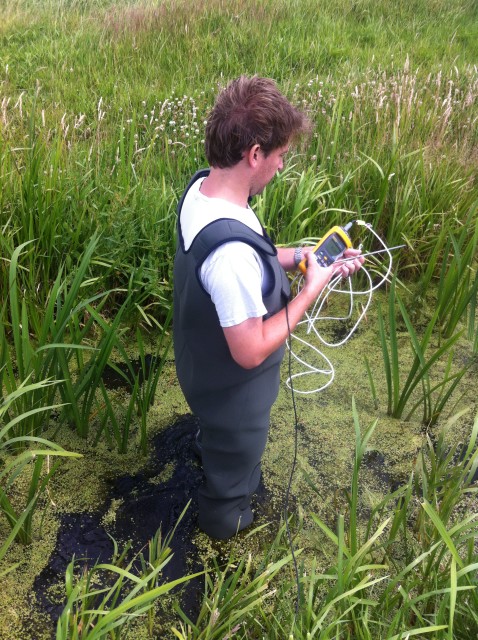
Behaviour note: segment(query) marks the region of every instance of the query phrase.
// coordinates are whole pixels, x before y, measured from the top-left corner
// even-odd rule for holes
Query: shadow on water
[[[391,476],[389,472],[389,466],[386,457],[380,452],[376,450],[369,450],[364,453],[362,463],[363,468],[369,471],[378,483],[384,493],[392,493],[400,487],[401,482]]]
[[[108,363],[105,367],[102,375],[102,379],[107,389],[115,389],[124,388],[130,391],[134,385],[134,375],[138,376],[140,385],[154,373],[158,365],[158,359],[150,354],[144,356],[144,366],[140,359],[134,360],[129,363],[129,367],[126,363],[119,362],[112,366]]]
[[[63,586],[65,571],[73,556],[83,565],[93,566],[95,562],[110,562],[113,554],[113,543],[108,533],[117,541],[120,549],[131,539],[134,552],[141,550],[161,527],[164,536],[174,528],[182,511],[190,500],[189,507],[177,527],[171,545],[173,557],[163,570],[162,579],[167,582],[202,569],[198,561],[197,550],[192,540],[196,531],[197,513],[197,491],[203,477],[202,470],[193,452],[192,443],[197,430],[197,421],[192,415],[186,415],[156,436],[152,443],[151,463],[138,475],[119,477],[112,481],[108,495],[100,510],[88,513],[67,513],[62,516],[55,547],[48,564],[35,580],[34,589],[40,610],[49,614],[55,623],[65,604],[49,594],[59,590],[51,588],[57,585]],[[198,610],[202,587],[202,578],[185,583],[181,595],[182,606],[189,615],[194,615]],[[114,502],[118,505],[111,523],[104,526],[104,518]],[[166,464],[171,467],[168,477],[162,480]]]

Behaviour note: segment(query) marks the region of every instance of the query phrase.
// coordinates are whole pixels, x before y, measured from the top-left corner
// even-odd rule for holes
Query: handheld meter
[[[322,237],[314,248],[313,251],[320,266],[326,267],[331,265],[339,258],[340,258],[345,250],[352,247],[352,242],[347,232],[352,223],[348,223],[345,228],[338,226],[333,227]],[[302,273],[306,274],[306,259],[303,259],[298,265]]]

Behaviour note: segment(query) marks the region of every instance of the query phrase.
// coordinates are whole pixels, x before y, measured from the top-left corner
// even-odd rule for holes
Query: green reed
[[[85,245],[96,229],[94,223],[88,214],[88,192],[95,188],[88,180],[88,176],[76,175],[73,182],[66,142],[60,134],[50,143],[37,131],[34,119],[37,115],[36,101],[33,101],[27,137],[29,146],[14,150],[11,144],[0,137],[0,165],[4,175],[5,212],[9,215],[8,229],[15,240],[15,247],[34,242],[34,249],[25,253],[21,278],[22,285],[29,291],[35,291],[39,306],[46,305],[50,286],[65,263],[70,268],[81,256]]]
[[[134,412],[136,400],[138,392],[138,383],[134,383],[129,400],[125,403],[124,399],[121,395],[116,403],[114,397],[107,390],[103,382],[100,380],[99,388],[103,401],[102,414],[94,441],[95,446],[102,436],[104,436],[109,446],[116,444],[119,453],[126,453],[130,439],[130,434],[134,419]],[[116,408],[119,403],[120,408],[119,412]]]
[[[420,484],[415,488],[437,511],[443,526],[447,526],[452,520],[454,508],[457,500],[470,493],[475,493],[476,489],[472,487],[478,466],[478,452],[476,448],[478,432],[478,417],[474,423],[469,441],[466,448],[461,444],[451,446],[447,445],[446,438],[456,423],[469,410],[464,410],[448,420],[439,432],[437,437],[433,439],[428,435],[426,444],[417,463],[420,471],[414,480]],[[420,519],[415,526],[421,539],[426,541],[432,539],[433,535],[423,527],[423,523]]]
[[[29,435],[16,435],[20,423],[33,415],[51,411],[58,406],[40,406],[9,419],[9,410],[20,396],[26,396],[59,383],[46,380],[28,385],[26,380],[13,392],[5,396],[0,403],[0,454],[3,459],[3,467],[0,474],[0,511],[6,518],[11,529],[10,533],[0,547],[0,561],[4,558],[12,542],[16,540],[26,545],[31,543],[33,538],[33,515],[40,499],[47,489],[47,485],[61,463],[61,458],[72,457],[81,457],[81,455],[67,451],[55,443],[42,438]],[[19,508],[16,502],[10,499],[16,480],[26,475],[29,477],[27,490],[24,496],[24,505]],[[60,458],[50,468],[50,458]]]
[[[172,318],[172,308],[164,325],[162,333],[158,339],[155,351],[151,359],[147,359],[146,355],[144,342],[140,331],[136,330],[136,344],[138,344],[140,365],[139,371],[134,373],[134,382],[133,395],[135,399],[136,410],[140,418],[140,448],[145,455],[148,447],[147,422],[147,418],[149,411],[153,404],[156,391],[172,342],[172,335],[168,331]],[[128,364],[131,372],[131,363]]]
[[[389,525],[390,519],[386,519],[372,532],[360,539],[360,527],[359,474],[364,454],[377,426],[377,420],[361,434],[355,402],[353,401],[353,414],[356,442],[353,474],[348,499],[349,512],[347,520],[342,514],[338,515],[336,534],[317,514],[311,513],[312,520],[337,550],[336,563],[325,571],[318,570],[317,561],[312,561],[312,567],[301,576],[304,592],[300,618],[291,636],[295,638],[318,637],[322,638],[347,637],[347,630],[352,623],[354,629],[361,626],[354,621],[374,615],[367,612],[377,605],[368,594],[387,578],[383,573],[389,568],[384,564],[373,559],[373,551]],[[318,491],[308,477],[308,482],[314,491]]]
[[[419,398],[408,411],[405,420],[409,420],[419,407],[423,407],[423,424],[430,426],[436,423],[450,397],[467,370],[466,366],[452,374],[452,348],[460,337],[461,333],[457,333],[445,340],[429,354],[433,333],[437,326],[439,310],[435,310],[421,338],[418,335],[412,324],[404,303],[396,292],[396,282],[394,278],[389,293],[388,316],[388,336],[385,326],[384,316],[380,306],[378,316],[380,343],[381,343],[388,398],[387,413],[396,418],[401,418],[407,405],[412,401],[414,393],[418,386],[422,392]],[[408,371],[404,372],[400,361],[398,332],[396,318],[395,304],[397,303],[407,331],[406,335],[415,357]],[[448,360],[442,380],[433,386],[430,380],[430,373],[435,364],[446,355]]]
[[[475,355],[478,351],[478,327],[476,323],[477,313],[476,314],[477,306],[477,301],[478,293],[476,290],[471,297],[469,306],[467,326],[468,326],[467,335],[468,338],[472,344],[472,351]]]
[[[101,96],[95,96],[94,106],[88,113],[64,112],[61,116],[39,109],[39,98],[24,97],[20,115],[10,101],[5,108],[5,135],[1,153],[4,180],[2,225],[14,229],[18,242],[39,238],[39,251],[29,254],[28,289],[46,295],[45,280],[52,279],[61,257],[65,252],[67,265],[79,257],[94,228],[101,229],[98,269],[106,289],[125,288],[138,268],[143,270],[142,284],[136,288],[138,308],[145,310],[149,321],[162,321],[171,301],[171,265],[174,252],[174,209],[179,193],[194,170],[205,164],[203,148],[204,122],[213,98],[211,90],[197,90],[186,95],[139,96],[133,103],[110,104]],[[358,216],[368,220],[391,245],[406,243],[408,248],[398,266],[399,273],[415,276],[433,262],[433,277],[438,276],[441,263],[430,259],[437,243],[458,225],[464,225],[471,237],[476,221],[476,195],[472,187],[472,168],[464,168],[455,156],[435,156],[435,146],[455,143],[463,155],[473,154],[474,139],[466,127],[473,110],[476,79],[468,67],[447,79],[441,72],[424,77],[407,66],[386,71],[369,67],[358,77],[320,80],[318,75],[295,87],[291,94],[314,118],[314,135],[307,151],[301,147],[280,179],[271,184],[256,204],[261,218],[282,245],[320,235],[326,227]],[[13,137],[24,132],[29,146],[13,146]],[[449,95],[449,86],[457,87],[453,101]]]
[[[141,313],[148,322],[160,323],[170,304],[170,289],[169,280],[173,251],[175,191],[165,180],[161,170],[165,162],[159,164],[159,182],[150,189],[144,188],[143,181],[150,183],[150,167],[155,167],[162,150],[156,148],[156,135],[152,126],[147,135],[147,147],[157,149],[152,159],[146,149],[138,147],[138,129],[128,124],[128,135],[135,143],[130,156],[116,158],[116,148],[109,149],[101,137],[85,148],[81,134],[81,120],[68,124],[63,117],[59,131],[44,130],[36,98],[28,107],[24,104],[25,134],[29,146],[14,147],[8,137],[0,137],[0,165],[4,206],[0,212],[0,220],[4,233],[0,245],[7,255],[12,254],[18,245],[33,243],[23,257],[22,269],[17,275],[18,281],[41,308],[47,304],[50,287],[61,269],[68,275],[80,260],[91,237],[100,230],[97,255],[90,265],[91,275],[99,279],[105,289],[118,289],[110,304],[120,306],[124,299],[119,289],[131,290],[131,312]],[[7,270],[0,271],[0,289],[8,291]],[[127,173],[115,171],[117,159],[119,165],[131,168]],[[96,125],[101,126],[104,113],[99,107]],[[152,210],[159,214],[151,217]]]
[[[444,253],[445,258],[441,269],[437,287],[438,295],[437,303],[442,334],[445,338],[450,337],[465,314],[468,306],[472,300],[476,299],[478,288],[478,274],[477,267],[472,263],[475,257],[478,240],[478,221],[473,228],[472,224],[467,224],[458,237],[450,236],[445,246]]]
[[[93,324],[98,337],[95,342],[95,346],[89,350],[90,355],[87,360],[83,360],[81,353],[77,354],[81,365],[73,378],[71,365],[67,354],[63,350],[59,355],[59,367],[61,375],[66,376],[65,384],[60,388],[62,397],[67,404],[65,412],[68,420],[75,426],[80,436],[88,437],[92,414],[101,410],[98,400],[97,393],[101,383],[103,374],[113,351],[125,330],[120,328],[124,306],[119,311],[111,322],[106,322],[102,317],[98,309],[94,309],[91,305],[87,304],[84,308],[89,317],[79,334],[73,334],[73,338],[79,339],[79,344],[83,343]],[[73,356],[73,349],[69,355]]]
[[[438,279],[446,255],[453,256],[451,243],[445,254],[445,245],[450,236],[457,236],[461,244],[460,273],[465,277],[455,276],[460,291],[454,295],[455,305],[442,313],[452,313],[450,321],[464,313],[467,303],[465,297],[472,294],[472,285],[476,256],[472,246],[476,241],[476,200],[467,180],[458,178],[442,166],[425,167],[426,150],[420,149],[409,152],[402,148],[395,150],[396,158],[390,159],[388,147],[381,148],[379,143],[370,155],[361,154],[355,163],[345,162],[339,177],[322,166],[318,158],[300,154],[291,157],[290,162],[279,178],[268,185],[256,203],[256,209],[261,220],[277,243],[288,245],[315,239],[334,224],[342,225],[351,220],[362,219],[371,224],[389,246],[407,244],[395,266],[397,275],[406,279],[421,274],[417,300],[423,299],[432,283]],[[377,248],[371,237],[363,234],[355,240],[362,243],[365,249]],[[445,216],[442,212],[456,209],[456,215]],[[389,164],[383,167],[382,156]],[[310,164],[303,169],[304,162]]]
[[[62,378],[67,389],[71,386],[71,375],[66,364],[77,350],[90,349],[89,345],[69,343],[69,327],[75,314],[79,314],[93,298],[79,301],[79,296],[97,241],[93,238],[86,249],[83,257],[70,283],[64,279],[60,269],[50,291],[46,308],[40,312],[35,302],[24,296],[18,282],[20,265],[19,260],[23,253],[29,250],[30,242],[19,245],[12,254],[9,267],[9,296],[2,309],[2,320],[0,331],[2,366],[0,378],[8,393],[14,392],[18,384],[31,378],[33,382],[49,378]],[[57,390],[53,385],[45,388],[36,387],[31,394],[18,396],[12,404],[11,410],[15,409],[18,414],[26,414],[30,408],[51,405]],[[39,413],[30,413],[28,418],[19,423],[17,435],[39,435],[46,418]]]
[[[110,292],[104,292],[84,297],[84,290],[98,284],[97,279],[87,278],[99,240],[93,236],[76,269],[68,280],[60,269],[49,293],[46,309],[40,311],[35,302],[21,295],[19,279],[20,258],[31,243],[25,243],[16,248],[11,258],[9,268],[9,298],[3,309],[3,321],[0,327],[0,355],[2,362],[0,381],[11,394],[23,380],[52,378],[61,381],[58,386],[36,388],[29,395],[17,395],[9,410],[28,416],[17,425],[18,435],[39,435],[48,418],[37,412],[27,412],[32,407],[52,405],[55,395],[59,394],[63,404],[62,419],[68,421],[83,438],[88,436],[93,415],[104,425],[107,419],[113,420],[110,403],[101,403],[99,391],[104,392],[102,377],[114,349],[120,348],[121,337],[126,330],[123,322],[125,310],[131,309],[131,293],[126,293],[125,300],[111,321],[102,316]],[[149,404],[154,394],[155,386],[152,382],[147,385]],[[146,439],[145,416],[143,418],[142,441],[144,450]],[[157,386],[161,366],[154,379]],[[127,445],[123,437],[122,450]]]
[[[333,187],[330,178],[325,171],[322,171],[314,164],[302,170],[303,160],[300,156],[292,156],[288,162],[279,179],[269,184],[255,203],[255,210],[263,223],[274,238],[275,242],[283,244],[294,243],[320,235],[323,229],[333,225],[344,213],[350,217],[351,212],[343,211],[336,207],[330,205],[330,201],[339,187]]]
[[[169,331],[172,314],[171,310],[157,339],[156,347],[152,356],[147,355],[142,333],[138,328],[135,335],[139,358],[139,368],[120,341],[115,342],[115,348],[122,357],[128,371],[127,373],[118,367],[115,362],[109,362],[109,366],[125,380],[131,394],[127,402],[125,411],[119,412],[115,409],[115,403],[102,381],[98,380],[98,386],[101,392],[103,400],[103,416],[95,438],[96,443],[103,434],[109,443],[115,441],[119,453],[126,453],[135,416],[139,416],[139,445],[143,454],[147,453],[148,445],[147,416],[153,404],[156,391],[167,359],[172,337]],[[125,403],[122,393],[119,399],[120,409]]]
[[[463,412],[448,420],[434,443],[428,438],[420,454],[414,476],[409,482],[406,494],[402,494],[395,513],[400,512],[402,546],[406,566],[393,576],[381,598],[381,604],[403,607],[394,617],[394,624],[397,631],[407,618],[415,623],[425,619],[447,624],[447,632],[437,637],[450,638],[471,637],[477,628],[477,618],[474,614],[478,602],[476,592],[477,583],[476,576],[477,557],[473,542],[478,532],[476,514],[463,507],[477,491],[473,485],[477,467],[476,441],[478,426],[478,416],[475,420],[467,447],[450,446],[446,444],[446,434],[462,416]],[[386,546],[398,542],[399,527],[394,527]],[[412,486],[420,502],[418,509],[412,498]],[[408,527],[413,521],[416,526]]]
[[[425,301],[430,300],[429,294],[432,287],[437,298],[432,300],[433,304],[438,310],[438,323],[441,335],[446,338],[450,337],[466,317],[473,318],[474,306],[478,289],[478,281],[476,259],[476,252],[478,240],[478,227],[475,218],[476,204],[467,214],[463,221],[456,221],[451,229],[448,225],[439,224],[440,229],[426,267],[423,271],[419,280],[416,298],[413,307],[418,311]],[[468,338],[473,339],[471,333]]]
[[[174,637],[180,640],[222,640],[228,637],[244,637],[247,632],[255,626],[255,620],[263,614],[263,608],[268,606],[271,597],[275,595],[275,583],[280,570],[292,560],[290,554],[275,561],[273,557],[279,544],[279,539],[284,533],[283,527],[263,561],[255,568],[252,555],[237,557],[235,548],[231,549],[225,565],[221,568],[215,560],[212,568],[205,573],[205,581],[204,594],[200,611],[195,621],[191,620],[179,606],[174,607],[180,619],[180,623],[171,627]],[[248,536],[254,535],[255,531],[251,531]]]
[[[174,528],[163,540],[161,529],[158,529],[152,539],[148,540],[147,554],[140,552],[139,557],[141,568],[140,573],[142,577],[148,578],[148,582],[147,586],[148,590],[152,590],[157,587],[161,579],[161,574],[155,573],[156,566],[161,565],[164,560],[171,552],[170,546],[176,530],[177,526],[182,518],[183,512]],[[155,617],[155,611],[152,606],[148,611],[148,633],[153,636]],[[190,506],[188,502],[186,509]]]

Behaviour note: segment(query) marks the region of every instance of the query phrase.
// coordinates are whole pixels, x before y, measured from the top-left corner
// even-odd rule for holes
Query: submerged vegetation
[[[202,0],[192,9],[188,0],[0,0],[0,514],[1,638],[51,638],[71,638],[324,639],[471,638],[477,636],[477,415],[478,71],[478,15],[475,3],[459,0],[325,2],[309,0]],[[172,532],[162,530],[136,550],[128,540],[116,541],[110,563],[69,559],[64,585],[56,585],[63,610],[57,621],[28,610],[34,575],[48,563],[60,513],[94,510],[104,490],[104,476],[146,466],[153,453],[151,437],[188,409],[178,395],[169,351],[176,202],[190,175],[205,163],[203,148],[204,125],[218,87],[242,72],[273,76],[290,99],[310,114],[315,130],[308,146],[296,149],[285,171],[255,200],[255,210],[278,244],[310,243],[326,228],[360,217],[391,246],[406,245],[394,255],[393,281],[375,299],[351,345],[336,351],[338,378],[321,396],[298,399],[299,468],[293,480],[294,508],[284,515],[295,537],[291,548],[285,521],[273,528],[264,521],[229,544],[212,545],[197,533],[194,541],[204,568],[202,595],[194,611],[185,610],[175,586],[193,579],[187,574],[168,580]],[[281,511],[291,455],[292,408],[285,388],[274,410],[270,442],[264,459],[265,483],[271,493],[271,511]],[[113,390],[105,380],[113,372],[124,386]],[[371,237],[357,237],[366,250],[378,249]],[[380,260],[372,261],[372,276],[381,273]]]

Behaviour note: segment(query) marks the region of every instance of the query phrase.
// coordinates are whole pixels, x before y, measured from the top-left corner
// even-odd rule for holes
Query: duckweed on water
[[[292,479],[291,515],[300,511],[304,518],[294,545],[310,550],[320,563],[319,548],[325,554],[327,547],[317,537],[317,531],[309,517],[313,512],[333,527],[337,513],[345,509],[344,491],[350,487],[355,441],[351,413],[351,398],[355,397],[362,425],[371,424],[377,417],[379,422],[369,446],[370,453],[365,459],[361,482],[367,493],[364,509],[380,500],[386,492],[408,478],[424,438],[424,429],[418,420],[406,423],[384,415],[385,399],[380,397],[379,410],[374,409],[362,356],[366,352],[377,380],[381,379],[379,347],[373,325],[364,323],[354,337],[343,348],[327,350],[336,370],[335,382],[319,395],[296,396],[298,416],[298,466]],[[55,546],[59,515],[63,513],[87,512],[103,506],[111,484],[117,477],[144,472],[150,463],[133,448],[122,456],[101,442],[94,448],[67,428],[57,434],[58,444],[83,454],[83,459],[66,461],[52,482],[42,510],[35,514],[38,534],[30,547],[13,546],[8,561],[21,563],[19,568],[5,577],[0,607],[2,623],[0,638],[32,638],[31,630],[36,627],[39,640],[49,637],[47,617],[36,609],[31,600],[33,581],[48,563]],[[192,539],[200,565],[209,565],[214,559],[227,558],[233,548],[239,556],[250,552],[259,559],[277,532],[284,504],[284,496],[292,466],[294,446],[294,420],[290,391],[282,384],[278,399],[272,410],[270,435],[263,461],[263,472],[267,503],[259,512],[256,525],[266,524],[265,528],[251,538],[241,535],[235,541],[222,542],[212,541],[197,530]],[[188,410],[175,379],[174,366],[171,361],[165,369],[149,419],[151,436],[160,433]],[[469,371],[461,386],[462,398],[460,406],[471,405],[469,420],[463,420],[449,435],[450,443],[464,441],[469,433],[469,425],[476,407],[473,382],[476,371]],[[147,481],[154,486],[169,481],[175,472],[174,460],[161,460],[161,470]],[[117,514],[123,505],[122,499],[114,499],[104,507],[103,523],[107,528],[114,526]],[[64,594],[62,584],[53,587],[59,602]],[[288,377],[287,355],[282,366],[282,380]],[[325,556],[321,559],[325,568],[327,561]],[[403,352],[405,367],[408,356]],[[189,567],[194,564],[189,557]]]

